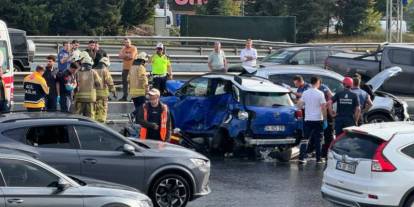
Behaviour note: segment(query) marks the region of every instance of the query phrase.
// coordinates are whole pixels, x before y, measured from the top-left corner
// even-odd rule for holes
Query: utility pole
[[[386,5],[386,41],[391,43],[394,42],[399,43],[403,41],[402,39],[403,13],[403,0],[387,0]]]
[[[241,0],[241,16],[245,16],[245,0]]]

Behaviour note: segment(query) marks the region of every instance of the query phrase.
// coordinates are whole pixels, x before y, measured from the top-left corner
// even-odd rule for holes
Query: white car
[[[345,128],[343,133],[334,140],[330,147],[327,160],[327,167],[324,172],[323,181],[321,189],[322,195],[325,199],[335,203],[347,206],[395,206],[410,207],[414,206],[414,123],[410,122],[388,122],[363,125],[359,127],[353,127]]]
[[[403,70],[398,67],[393,67],[379,73],[367,82],[366,84],[372,87],[372,91],[375,93],[375,97],[373,101],[373,105],[368,112],[364,113],[364,118],[365,122],[370,123],[392,121],[405,121],[409,119],[408,106],[406,102],[396,97],[391,94],[380,91],[379,90],[383,83],[390,78],[399,74]],[[330,88],[333,93],[335,93],[343,89],[342,81],[344,77],[338,73],[321,68],[320,67],[310,66],[276,65],[258,69],[250,74],[266,78],[277,84],[284,85],[294,90],[293,79],[296,75],[301,75],[306,82],[310,82],[311,76],[318,76],[322,78],[322,82]]]

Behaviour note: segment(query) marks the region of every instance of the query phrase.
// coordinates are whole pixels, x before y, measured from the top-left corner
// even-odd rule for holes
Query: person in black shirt
[[[59,84],[59,88],[60,90],[58,91],[60,98],[60,107],[62,112],[71,112],[71,107],[73,100],[73,92],[77,85],[75,74],[80,67],[78,63],[74,62],[72,64],[71,62],[69,69],[64,71],[64,72],[59,73],[58,80]]]
[[[94,48],[95,54],[94,63],[93,68],[96,68],[100,61],[103,57],[108,57],[106,51],[100,48],[99,42],[95,41],[95,50]]]
[[[142,140],[148,139],[161,141],[165,142],[169,142],[170,138],[171,130],[171,120],[169,111],[168,106],[160,102],[160,91],[157,89],[151,89],[148,93],[150,98],[149,103],[144,103],[142,107],[141,106],[139,110],[136,118],[136,122],[141,125],[141,128],[139,138]]]
[[[355,126],[357,123],[361,112],[360,107],[360,102],[358,96],[350,90],[353,85],[353,80],[349,77],[345,77],[343,81],[344,90],[339,92],[334,95],[332,99],[329,103],[329,107],[328,108],[332,116],[335,117],[335,132],[337,136],[342,133],[344,128],[351,126]],[[337,102],[337,109],[336,114],[332,109],[332,104]]]
[[[46,70],[43,76],[49,88],[49,93],[50,94],[46,95],[45,106],[46,111],[56,111],[57,109],[57,105],[59,97],[57,91],[59,87],[58,83],[57,82],[57,75],[59,71],[55,66],[55,62],[56,60],[55,56],[51,55],[47,56],[47,61]]]

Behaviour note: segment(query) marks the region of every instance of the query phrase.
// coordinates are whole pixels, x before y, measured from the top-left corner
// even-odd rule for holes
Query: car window
[[[199,78],[191,80],[185,87],[184,87],[182,91],[184,95],[191,96],[207,96],[208,92],[208,86],[209,80],[206,78]]]
[[[323,64],[325,63],[325,59],[329,56],[330,52],[327,50],[318,50],[316,51],[315,52],[315,64]]]
[[[336,153],[340,155],[346,155],[352,158],[372,159],[378,146],[383,142],[377,138],[371,136],[354,133],[348,133],[342,137],[333,145],[332,150]]]
[[[305,50],[303,51],[302,51],[296,54],[291,60],[291,62],[297,62],[297,64],[302,65],[311,64],[311,51],[309,50]]]
[[[339,91],[343,90],[343,84],[339,81],[336,79],[330,77],[322,76],[321,75],[322,83],[325,84],[330,89],[332,93],[335,93]]]
[[[414,65],[413,62],[413,55],[411,51],[410,50],[396,49],[391,49],[388,54],[390,61],[395,64],[410,65]]]
[[[27,45],[26,38],[22,35],[24,34],[13,34],[13,32],[10,36],[11,43],[13,51],[21,51],[25,52],[27,47]]]
[[[75,126],[75,129],[81,145],[81,148],[85,150],[89,150],[110,151],[120,151],[125,143],[125,141],[114,135],[108,132],[101,129],[91,127],[87,126]]]
[[[411,157],[412,158],[414,158],[414,144],[411,145],[406,147],[401,150],[401,152]]]
[[[283,50],[279,50],[274,53],[271,54],[265,57],[264,57],[262,61],[265,62],[282,63],[283,63],[291,57],[296,52],[292,51],[285,50],[281,49]]]
[[[35,147],[46,148],[66,148],[64,149],[72,148],[76,145],[72,142],[69,137],[69,131],[67,126],[59,125],[54,126],[49,126],[29,127],[25,127],[8,130],[2,134],[7,137],[15,140]]]
[[[43,168],[32,163],[26,161],[10,159],[0,159],[0,169],[3,175],[6,186],[13,187],[56,187],[59,179],[59,177]]]
[[[245,95],[245,105],[250,106],[272,107],[277,106],[291,106],[294,104],[293,103],[288,93],[275,93],[255,92],[247,92]]]
[[[293,80],[296,74],[273,74],[275,75],[270,75],[269,78],[272,82],[277,84],[282,85],[284,84],[290,86],[290,87],[294,87]]]
[[[230,81],[220,79],[216,79],[214,80],[213,80],[211,88],[215,89],[214,90],[214,95],[220,95],[232,93],[232,82]]]

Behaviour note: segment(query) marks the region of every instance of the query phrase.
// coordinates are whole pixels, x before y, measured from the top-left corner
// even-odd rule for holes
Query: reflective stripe
[[[107,89],[97,89],[96,92],[96,96],[99,97],[109,97],[109,90]]]
[[[85,102],[96,102],[96,89],[92,89],[91,91],[87,92],[79,92],[75,94],[75,97],[76,101]]]
[[[145,94],[145,89],[139,89],[131,88],[130,91],[130,96],[133,97],[144,96]]]

